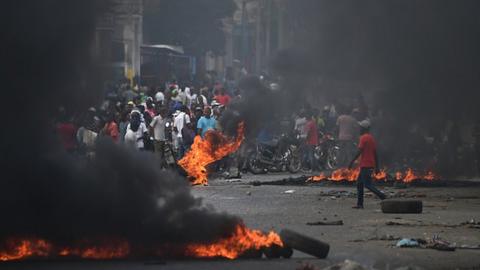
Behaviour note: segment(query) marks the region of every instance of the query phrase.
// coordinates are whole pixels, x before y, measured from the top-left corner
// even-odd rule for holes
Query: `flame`
[[[352,170],[347,168],[341,168],[333,171],[329,177],[324,174],[323,172],[319,175],[308,178],[307,182],[336,181],[334,182],[341,181],[356,182],[361,169],[357,168]],[[396,181],[400,181],[406,183],[410,183],[414,181],[424,179],[422,180],[433,181],[438,179],[438,176],[431,171],[428,171],[425,175],[418,174],[417,175],[413,169],[409,168],[405,173],[400,172],[396,172],[394,177]],[[372,176],[373,179],[377,181],[387,181],[388,177],[387,169],[385,168]]]
[[[415,174],[413,170],[409,168],[406,173],[404,179],[403,177],[403,182],[408,183],[409,183],[415,180],[420,179],[420,177],[416,175]]]
[[[79,258],[96,260],[105,259],[118,259],[127,257],[130,253],[130,248],[128,242],[124,241],[115,241],[102,243],[94,245],[85,245],[84,247],[62,248],[57,248],[49,241],[42,239],[25,239],[18,238],[7,240],[4,245],[4,249],[0,250],[0,261],[11,261],[32,258],[61,257],[79,257]]]
[[[122,240],[99,241],[94,243],[91,241],[83,241],[70,247],[57,246],[47,240],[42,239],[12,238],[0,244],[0,261],[12,261],[23,260],[33,258],[47,258],[52,259],[64,257],[92,260],[122,259],[130,257],[133,254],[137,254],[138,250],[132,251],[128,241]],[[156,250],[159,256],[167,254],[172,250],[176,250],[181,247],[181,256],[193,258],[208,258],[221,257],[231,259],[236,259],[247,251],[253,249],[257,250],[274,245],[283,246],[283,243],[279,235],[274,232],[264,233],[258,230],[254,230],[247,228],[243,223],[236,226],[233,235],[208,244],[190,244],[183,246],[159,245],[164,248]]]
[[[237,134],[237,138],[234,140],[230,140],[221,133],[216,131],[209,131],[205,134],[205,138],[203,140],[200,136],[196,136],[190,151],[178,163],[188,174],[193,179],[192,184],[195,185],[208,185],[207,171],[206,166],[236,151],[240,146],[244,138],[244,123],[242,122],[238,125]]]
[[[200,244],[188,245],[186,252],[188,256],[199,258],[205,258],[222,257],[230,259],[234,259],[237,258],[248,250],[253,249],[259,249],[271,246],[275,244],[279,246],[283,246],[283,243],[279,235],[273,232],[265,234],[257,230],[252,230],[242,225],[238,225],[233,235],[230,237],[211,244],[204,245]]]
[[[426,175],[424,175],[423,179],[426,180],[431,181],[433,181],[439,178],[431,171],[428,171]]]
[[[400,173],[402,172],[397,172],[396,175],[395,179],[398,181],[402,181],[405,183],[410,183],[417,180],[422,180],[433,181],[438,179],[438,176],[431,171],[429,171],[425,174],[420,174],[416,173],[413,169],[409,168],[405,173],[405,174]]]
[[[46,241],[41,239],[29,239],[31,240],[23,239],[8,239],[5,244],[5,250],[0,251],[0,261],[4,261],[19,260],[24,258],[35,257],[45,257],[50,254],[52,249],[52,245]]]
[[[93,245],[84,244],[82,248],[64,248],[57,254],[60,256],[75,257],[79,257],[85,259],[101,260],[104,259],[118,259],[127,257],[130,253],[130,246],[127,241],[119,240],[114,240],[108,243],[97,243]]]
[[[386,181],[388,176],[386,170],[387,169],[383,169],[381,170],[377,173],[374,174],[373,177],[375,180],[380,181]]]

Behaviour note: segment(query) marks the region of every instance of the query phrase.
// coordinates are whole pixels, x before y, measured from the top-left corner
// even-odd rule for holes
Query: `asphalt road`
[[[480,269],[480,250],[457,250],[452,252],[413,248],[395,248],[396,240],[380,240],[386,236],[397,238],[431,238],[435,235],[458,245],[480,245],[480,229],[468,228],[468,226],[453,226],[472,219],[480,220],[480,187],[458,187],[414,188],[399,189],[380,187],[393,197],[403,192],[408,197],[419,197],[424,203],[424,210],[423,214],[404,215],[399,214],[389,215],[381,213],[378,199],[374,198],[367,192],[364,210],[356,210],[351,208],[356,202],[353,186],[325,186],[315,185],[293,186],[251,186],[250,181],[268,181],[285,178],[290,175],[270,174],[260,176],[246,175],[238,182],[216,179],[210,180],[210,185],[206,187],[200,186],[191,188],[194,196],[202,198],[206,206],[241,217],[247,226],[255,229],[279,231],[287,228],[329,243],[331,247],[328,260],[319,260],[298,252],[290,259],[266,260],[226,260],[147,262],[64,262],[50,263],[29,262],[0,264],[1,269],[113,269],[117,270],[130,269],[269,269],[288,269],[293,270],[306,263],[322,268],[348,259],[356,261],[369,268],[382,269],[393,269],[406,266],[417,266],[426,269]],[[344,226],[307,226],[306,222],[331,221],[343,220]],[[390,221],[407,224],[410,226],[390,226],[385,224]]]

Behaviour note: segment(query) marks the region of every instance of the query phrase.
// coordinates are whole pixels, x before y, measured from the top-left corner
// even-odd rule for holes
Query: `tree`
[[[186,51],[193,54],[202,54],[209,50],[219,53],[223,52],[225,41],[222,19],[231,16],[237,7],[232,0],[147,0],[145,4],[144,23],[144,27],[145,39],[151,44],[158,43],[183,46]]]

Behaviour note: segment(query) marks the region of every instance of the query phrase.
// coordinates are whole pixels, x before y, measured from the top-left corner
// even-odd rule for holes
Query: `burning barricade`
[[[106,239],[94,241],[83,241],[67,246],[43,239],[37,238],[11,238],[0,243],[0,261],[18,261],[36,259],[72,259],[95,260],[116,260],[153,257],[166,258],[194,258],[198,259],[221,258],[233,260],[240,258],[261,258],[264,253],[267,258],[290,258],[293,253],[293,248],[320,258],[327,258],[329,251],[329,245],[320,241],[304,236],[292,231],[286,230],[282,231],[280,235],[272,231],[265,233],[261,231],[249,229],[244,224],[238,224],[231,235],[210,243],[174,244],[163,244],[158,247],[135,246],[126,240],[113,239]]]
[[[433,181],[438,180],[438,176],[430,170],[425,173],[419,173],[410,168],[403,173],[398,171],[393,174],[393,176],[386,171],[388,170],[384,168],[377,173],[373,175],[372,179],[376,181],[384,181],[382,182],[393,181],[403,183],[410,183],[421,180],[428,181]],[[351,182],[356,182],[360,172],[360,168],[352,169],[345,168],[341,168],[334,171],[328,177],[324,172],[316,176],[312,176],[307,179],[307,182],[324,182],[322,181],[340,182],[344,181]]]

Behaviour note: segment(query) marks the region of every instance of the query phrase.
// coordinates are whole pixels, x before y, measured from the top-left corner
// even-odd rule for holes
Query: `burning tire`
[[[280,234],[282,240],[286,246],[299,251],[303,252],[321,259],[327,258],[329,252],[329,248],[330,248],[328,244],[317,240],[312,238],[307,237],[297,233],[290,230],[282,230]]]
[[[287,246],[282,247],[277,245],[273,245],[269,247],[263,249],[263,252],[268,259],[276,259],[281,257],[287,259],[291,258],[292,254],[293,255],[293,249]]]
[[[423,208],[423,204],[422,201],[416,200],[385,200],[381,202],[382,213],[386,213],[405,214],[417,214],[422,213]]]

